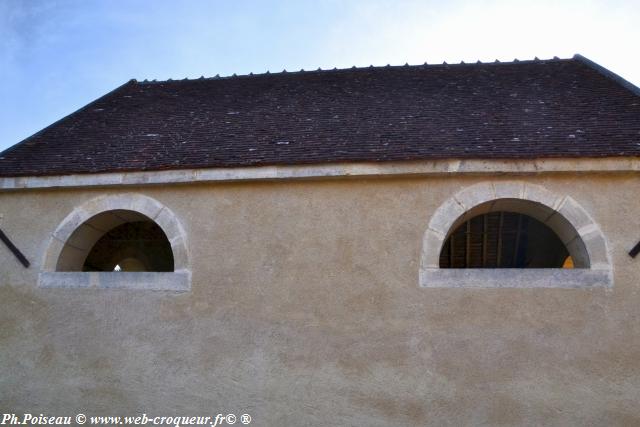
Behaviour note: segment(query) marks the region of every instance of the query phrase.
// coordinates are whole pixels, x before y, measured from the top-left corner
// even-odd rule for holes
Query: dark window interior
[[[89,253],[83,265],[83,271],[146,271],[169,272],[174,271],[174,260],[170,244],[165,234],[159,226],[151,221],[136,221],[119,225],[108,232],[98,240]]]
[[[494,212],[486,214],[479,215],[462,224],[449,236],[444,245],[440,255],[440,268],[560,268],[572,265],[566,262],[569,254],[565,246],[551,229],[537,220],[524,214],[509,212]]]

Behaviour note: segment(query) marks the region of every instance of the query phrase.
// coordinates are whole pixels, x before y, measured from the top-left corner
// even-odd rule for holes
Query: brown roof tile
[[[640,93],[636,87],[579,55],[572,59],[523,61],[504,63],[380,67],[322,71],[276,73],[234,77],[156,82],[129,82],[0,154],[0,176],[18,176],[288,164],[312,164],[331,162],[373,162],[453,158],[484,158],[488,159],[566,157],[640,156]]]

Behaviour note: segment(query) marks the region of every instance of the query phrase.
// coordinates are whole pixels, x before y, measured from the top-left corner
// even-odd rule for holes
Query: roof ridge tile
[[[298,71],[287,71],[285,67],[281,72],[271,73],[268,69],[263,73],[258,73],[250,72],[244,75],[235,73],[227,76],[221,76],[217,74],[213,77],[204,77],[203,75],[198,78],[189,79],[188,77],[178,80],[174,80],[170,78],[166,80],[159,80],[155,79],[151,80],[146,79],[142,81],[131,79],[132,82],[142,84],[147,83],[189,81],[203,79],[207,80],[214,79],[222,79],[239,78],[254,77],[266,75],[309,73],[371,69],[375,70],[378,69],[400,67],[433,67],[444,66],[448,67],[499,64],[505,65],[523,63],[543,63],[549,61],[567,61],[576,60],[577,57],[562,59],[555,56],[551,59],[545,61],[536,56],[530,60],[523,60],[516,58],[511,61],[503,62],[496,58],[493,62],[483,62],[479,59],[475,62],[466,62],[462,60],[458,63],[451,63],[444,61],[440,64],[429,64],[425,61],[423,64],[415,65],[410,65],[407,61],[404,65],[395,66],[388,64],[381,66],[375,66],[371,63],[369,66],[359,67],[355,65],[347,68],[340,68],[334,67],[330,69],[323,69],[319,67],[315,70],[306,70],[302,68]]]

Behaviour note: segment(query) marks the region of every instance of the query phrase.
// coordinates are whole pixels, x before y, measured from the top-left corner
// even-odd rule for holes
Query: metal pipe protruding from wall
[[[635,247],[630,250],[629,255],[633,258],[635,258],[640,252],[640,242],[637,243]]]
[[[25,268],[27,268],[30,266],[30,262],[27,259],[22,253],[13,243],[4,232],[0,228],[0,239],[9,249]]]

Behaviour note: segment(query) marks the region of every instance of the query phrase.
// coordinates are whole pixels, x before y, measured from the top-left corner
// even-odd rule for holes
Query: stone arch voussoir
[[[135,193],[102,196],[88,201],[77,207],[63,220],[51,235],[43,260],[43,272],[56,272],[63,249],[70,249],[77,252],[81,255],[91,249],[92,244],[86,242],[95,242],[106,230],[101,230],[101,224],[97,222],[88,226],[89,221],[101,214],[112,213],[105,217],[109,226],[129,220],[135,220],[137,215],[151,219],[162,229],[170,242],[174,258],[174,272],[190,271],[186,233],[179,220],[170,209],[151,197]]]
[[[574,259],[581,267],[612,272],[611,258],[606,240],[599,226],[584,209],[572,197],[558,195],[539,185],[518,181],[500,181],[475,184],[463,189],[448,199],[435,211],[424,234],[421,258],[421,270],[438,269],[441,250],[449,233],[453,231],[455,226],[480,213],[505,210],[511,210],[529,215],[548,225],[561,239]]]

